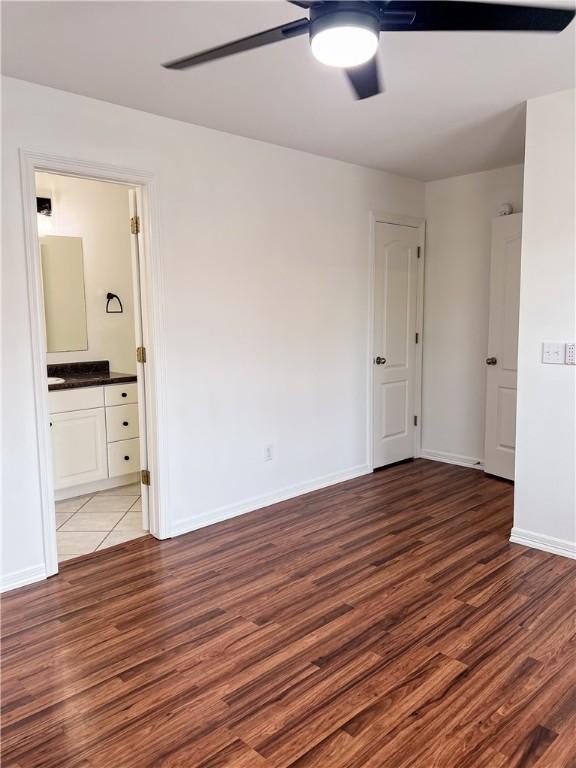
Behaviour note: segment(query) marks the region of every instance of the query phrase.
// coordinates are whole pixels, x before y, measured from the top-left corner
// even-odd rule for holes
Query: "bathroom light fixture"
[[[37,209],[37,213],[48,217],[52,215],[52,207],[50,198],[42,197],[36,197]]]
[[[377,16],[370,13],[346,10],[318,17],[312,23],[310,29],[310,43],[312,52],[315,58],[325,65],[342,68],[351,68],[367,62],[375,55],[379,42],[379,20]]]
[[[52,233],[54,225],[52,214],[51,198],[41,197],[36,197],[37,215],[37,228],[39,237],[43,237]]]
[[[123,313],[123,306],[119,296],[111,292],[108,292],[106,298],[107,298],[106,309],[106,313]],[[113,300],[117,301],[120,308],[118,309],[110,309],[110,304]]]

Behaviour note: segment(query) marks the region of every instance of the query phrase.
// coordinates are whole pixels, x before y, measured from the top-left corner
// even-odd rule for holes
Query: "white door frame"
[[[141,220],[143,224],[141,262],[143,334],[147,342],[147,377],[146,398],[148,465],[152,478],[150,489],[150,531],[158,540],[171,536],[168,508],[168,474],[165,462],[166,450],[166,407],[164,323],[164,285],[158,234],[157,194],[155,176],[148,172],[20,149],[20,164],[28,289],[28,300],[33,361],[33,381],[36,427],[37,451],[46,577],[58,573],[58,567],[51,442],[49,424],[48,391],[46,380],[46,346],[43,308],[44,304],[39,243],[37,225],[35,172],[44,172],[118,183],[140,188],[142,201]]]
[[[417,267],[417,308],[416,331],[419,335],[419,342],[416,353],[415,409],[418,423],[416,427],[415,442],[415,457],[419,457],[421,450],[422,408],[422,365],[424,337],[423,332],[425,243],[425,218],[407,216],[377,211],[370,211],[369,277],[369,295],[368,299],[369,313],[369,324],[368,357],[367,364],[368,368],[367,427],[367,463],[370,471],[374,471],[373,420],[374,409],[373,360],[375,354],[374,345],[375,268],[376,228],[376,223],[385,223],[411,227],[418,230],[419,256]]]

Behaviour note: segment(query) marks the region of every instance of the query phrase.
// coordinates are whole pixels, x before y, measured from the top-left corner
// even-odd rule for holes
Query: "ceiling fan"
[[[344,69],[357,99],[364,99],[379,94],[381,90],[375,54],[378,48],[380,32],[399,31],[480,31],[559,32],[567,26],[574,16],[574,10],[570,9],[454,0],[405,0],[336,2],[332,0],[287,0],[293,4],[310,11],[309,17],[290,22],[234,41],[165,63],[164,68],[181,70],[221,58],[305,34],[309,35],[312,54],[323,64]]]

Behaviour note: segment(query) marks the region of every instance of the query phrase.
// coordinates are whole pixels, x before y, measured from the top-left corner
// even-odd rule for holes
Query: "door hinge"
[[[132,234],[139,234],[140,232],[140,217],[138,216],[134,216],[130,218],[130,229]]]
[[[151,481],[150,474],[149,470],[141,470],[141,484],[144,485],[149,486],[151,485]]]
[[[418,424],[418,419],[417,415],[414,415],[414,426],[417,426]]]
[[[415,343],[418,344],[419,342],[419,334],[417,331],[415,334]]]
[[[137,362],[142,363],[146,363],[146,348],[142,346],[141,347],[137,347],[136,354]]]
[[[421,257],[421,247],[419,246],[417,246],[417,258],[420,259]]]

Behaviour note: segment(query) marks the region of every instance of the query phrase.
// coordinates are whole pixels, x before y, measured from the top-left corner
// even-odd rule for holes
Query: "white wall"
[[[433,458],[442,458],[473,465],[484,460],[485,385],[486,381],[485,359],[487,355],[491,222],[503,202],[512,203],[515,211],[522,210],[523,167],[519,165],[430,182],[426,186],[426,246],[424,320],[422,442],[423,454]]]
[[[109,360],[111,369],[117,372],[136,373],[135,341],[128,189],[120,185],[52,174],[36,173],[37,196],[52,198],[52,216],[47,220],[51,228],[47,234],[78,237],[82,238],[87,325],[88,351],[47,353],[47,364],[79,361]],[[106,313],[106,294],[110,291],[120,296],[124,311],[118,314]],[[118,308],[115,300],[111,308]]]
[[[520,310],[515,503],[513,540],[573,556],[576,552],[576,509],[575,486],[576,458],[576,367],[541,364],[541,345],[543,341],[576,341],[575,287],[576,244],[574,224],[575,204],[575,91],[565,91],[529,101],[527,119]]]
[[[4,381],[4,573],[21,581],[37,572],[43,563],[30,344],[18,156],[19,147],[155,172],[158,176],[161,250],[164,261],[166,304],[167,453],[171,526],[174,533],[287,493],[366,471],[367,451],[366,411],[370,208],[422,217],[424,213],[423,183],[190,125],[12,79],[3,80],[3,216],[4,365],[19,374]],[[274,443],[275,460],[264,463],[265,445]]]

